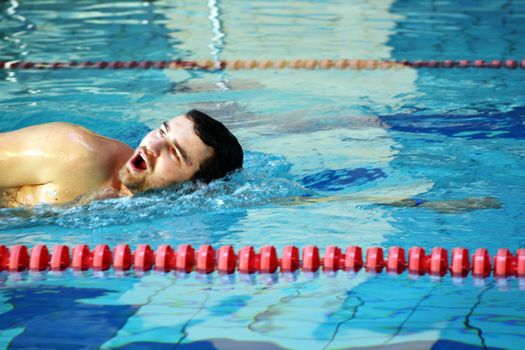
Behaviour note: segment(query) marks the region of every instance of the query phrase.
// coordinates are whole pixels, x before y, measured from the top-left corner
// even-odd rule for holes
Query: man
[[[52,123],[33,126],[6,133],[0,133],[0,205],[11,207],[44,204],[61,204],[73,201],[85,202],[90,200],[132,195],[136,193],[190,180],[209,182],[241,167],[243,162],[243,151],[235,136],[221,123],[201,112],[193,110],[184,115],[173,118],[145,136],[136,150],[119,141],[102,136],[80,126],[66,123]]]

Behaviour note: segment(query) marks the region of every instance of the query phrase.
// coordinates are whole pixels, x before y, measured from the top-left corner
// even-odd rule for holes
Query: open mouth
[[[148,167],[146,161],[142,152],[138,152],[135,157],[131,160],[131,164],[135,170],[137,170],[142,171],[147,170]]]

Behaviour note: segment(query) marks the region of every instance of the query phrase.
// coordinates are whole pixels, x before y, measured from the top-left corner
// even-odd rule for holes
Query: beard
[[[147,181],[147,177],[145,173],[132,174],[129,170],[125,164],[119,171],[119,179],[128,189],[134,193],[138,192],[142,192],[148,189]]]

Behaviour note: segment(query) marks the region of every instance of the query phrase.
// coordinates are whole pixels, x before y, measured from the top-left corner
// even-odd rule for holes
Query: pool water
[[[280,251],[286,245],[412,247],[487,248],[493,256],[501,246],[513,251],[525,247],[523,194],[525,189],[525,71],[521,69],[405,69],[391,70],[247,70],[226,72],[159,70],[0,70],[0,132],[44,122],[67,120],[136,146],[144,134],[167,119],[196,107],[224,122],[238,137],[245,150],[245,169],[231,177],[197,189],[166,189],[134,197],[95,202],[82,206],[0,209],[1,245],[110,244],[172,244],[253,246],[273,245]],[[525,282],[519,279],[464,279],[377,275],[358,273],[235,276],[158,274],[74,273],[70,271],[63,274],[0,274],[0,346],[5,348],[88,349],[165,349],[368,349],[521,349],[525,336]],[[206,59],[480,59],[525,58],[525,1],[352,1],[290,1],[210,2],[174,1],[98,3],[94,1],[46,1],[19,3],[13,0],[0,3],[0,60],[63,61]],[[397,207],[379,204],[386,199],[418,198],[431,201],[491,198],[501,204],[500,208],[449,213],[420,207]]]

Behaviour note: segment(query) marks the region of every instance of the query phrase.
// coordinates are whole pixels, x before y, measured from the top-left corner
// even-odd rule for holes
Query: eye
[[[166,134],[165,130],[161,128],[159,128],[159,133],[161,136],[165,136]]]
[[[175,149],[172,147],[170,147],[169,150],[169,154],[172,159],[177,161],[181,161],[180,160]]]

